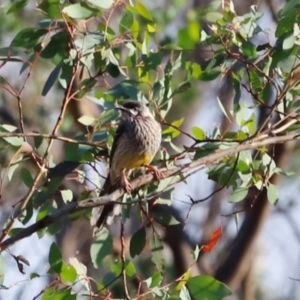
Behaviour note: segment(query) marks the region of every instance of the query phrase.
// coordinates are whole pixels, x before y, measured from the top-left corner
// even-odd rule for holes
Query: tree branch
[[[209,166],[216,163],[225,157],[234,155],[242,151],[255,149],[263,146],[293,141],[300,138],[299,132],[293,132],[289,134],[275,137],[269,137],[259,141],[259,137],[252,141],[248,141],[243,144],[238,145],[231,148],[219,151],[204,157],[200,158],[195,161],[179,166],[175,166],[168,169],[161,169],[164,178],[171,177],[181,174],[187,173],[200,167]],[[124,193],[124,189],[119,189],[110,194],[100,197],[94,197],[78,202],[72,202],[62,207],[55,213],[44,218],[32,225],[27,227],[20,231],[12,237],[7,239],[0,244],[0,251],[4,250],[18,241],[46,227],[67,215],[83,209],[106,205],[109,203],[116,202]],[[142,175],[135,179],[131,183],[135,191],[150,183],[154,180],[153,174],[145,174],[147,175]],[[172,183],[172,186],[183,179],[179,178],[176,182]],[[156,192],[157,194],[161,193],[164,191]],[[3,232],[4,236],[8,232]]]

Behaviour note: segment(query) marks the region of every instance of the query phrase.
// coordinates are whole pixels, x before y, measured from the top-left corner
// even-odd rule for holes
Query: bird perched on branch
[[[155,119],[146,105],[137,101],[126,101],[123,105],[115,107],[121,111],[122,117],[115,134],[110,154],[109,173],[100,196],[106,195],[111,193],[118,188],[122,187],[127,192],[132,192],[132,187],[126,176],[130,170],[140,167],[145,167],[152,171],[158,180],[162,178],[162,175],[157,168],[149,165],[160,147],[161,141],[161,126]],[[104,206],[99,218],[95,225],[100,228],[104,225],[112,222],[114,214],[114,207],[118,204],[109,204]]]

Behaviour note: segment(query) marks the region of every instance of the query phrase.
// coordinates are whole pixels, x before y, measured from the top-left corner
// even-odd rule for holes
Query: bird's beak
[[[123,106],[119,105],[116,105],[115,108],[121,110],[126,110]]]
[[[131,113],[129,112],[131,111],[126,108],[120,105],[115,106],[116,109],[129,113]]]

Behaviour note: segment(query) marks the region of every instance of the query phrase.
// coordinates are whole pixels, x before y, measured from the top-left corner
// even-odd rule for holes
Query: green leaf
[[[297,14],[298,13],[294,12],[287,17],[285,17],[279,20],[275,33],[275,36],[278,38],[282,35],[288,32],[290,32],[291,34],[295,22],[295,18]]]
[[[154,23],[150,24],[152,23],[148,23],[147,25],[147,29],[149,33],[153,33],[156,32],[156,24]]]
[[[279,198],[279,190],[277,186],[272,184],[269,184],[267,188],[267,197],[270,204],[275,205],[277,202]]]
[[[265,174],[270,178],[274,173],[275,168],[276,170],[276,164],[272,157],[265,153],[262,157],[262,165],[265,166],[264,170]]]
[[[182,48],[175,44],[166,44],[162,46],[161,45],[161,49],[172,50],[179,50],[177,51],[183,50]]]
[[[50,176],[51,170],[51,168],[47,179],[47,185],[45,185],[43,190],[40,190],[36,193],[35,194],[34,198],[35,204],[40,204],[40,205],[45,203],[45,199],[48,199],[55,194],[61,185],[62,183],[62,179],[64,178],[58,177],[54,177]]]
[[[144,76],[145,71],[156,70],[157,70],[158,66],[160,65],[162,61],[163,55],[161,52],[151,53],[151,52],[147,55],[142,55],[142,57],[144,64],[143,72],[141,76]]]
[[[177,94],[183,93],[190,89],[191,87],[191,83],[187,81],[182,83],[175,89],[174,90],[172,94],[172,97]]]
[[[180,295],[179,293],[180,298],[178,299],[183,300],[192,300],[190,296],[189,292],[186,286],[184,285],[180,291]]]
[[[225,109],[225,108],[222,103],[221,99],[218,97],[217,96],[218,103],[221,110],[226,118],[230,121],[230,119]]]
[[[61,74],[59,78],[59,81],[61,85],[64,89],[66,89],[72,77],[72,70],[73,72],[72,61],[69,59],[64,59],[62,65],[62,70]]]
[[[42,96],[46,96],[47,95],[49,91],[55,83],[59,75],[62,68],[62,64],[60,62],[51,72],[49,76],[44,85],[42,92]]]
[[[21,146],[24,142],[24,139],[21,137],[3,137],[4,140],[13,146],[17,147]]]
[[[18,1],[13,4],[8,10],[6,14],[8,15],[9,14],[13,12],[16,12],[20,10],[26,6],[28,4],[29,0],[20,0],[22,1]]]
[[[197,159],[203,157],[204,157],[218,150],[219,146],[214,143],[206,143],[206,144],[199,148],[196,152],[195,158],[193,159]]]
[[[64,7],[62,11],[64,13],[70,17],[74,19],[87,19],[93,16],[97,11],[98,10],[93,9],[90,7],[81,3],[76,3],[78,4],[74,4]],[[101,0],[101,3],[106,1],[103,1]],[[99,0],[98,4],[100,2]]]
[[[72,287],[66,286],[66,287],[58,289],[56,288],[58,287],[51,287],[46,289],[43,294],[41,298],[41,300],[75,300],[77,299],[77,295],[72,289]]]
[[[89,32],[82,38],[77,38],[75,41],[76,46],[80,49],[85,50],[91,50],[87,53],[91,53],[91,57],[93,56],[93,53],[90,52],[95,52],[95,46],[107,46],[106,42],[106,38],[103,32],[99,32],[98,31],[94,32]],[[81,62],[83,59],[82,57]]]
[[[130,255],[133,259],[136,255],[137,257],[143,250],[146,244],[146,231],[144,227],[142,227],[133,234],[130,241],[130,245],[129,249],[130,251]]]
[[[150,245],[152,256],[152,260],[156,266],[159,272],[163,272],[164,268],[164,261],[163,256],[164,258],[163,251],[163,244],[161,239],[159,235],[158,235],[154,230],[150,239]]]
[[[37,273],[33,272],[34,273],[30,273],[30,279],[38,278],[41,276]]]
[[[106,59],[103,58],[100,52],[95,52],[93,53],[94,57],[94,65],[95,71],[101,73],[106,67]]]
[[[18,163],[22,160],[23,156],[21,156],[23,155],[19,156],[17,160],[13,162],[14,163],[10,165],[7,172],[7,176],[9,181],[11,180],[14,173],[19,166],[20,164]]]
[[[190,293],[194,300],[220,300],[232,294],[231,292],[226,285],[222,283],[210,276],[202,275],[204,276],[196,276],[192,278],[190,278],[187,282],[187,286]]]
[[[87,268],[83,263],[79,262],[77,258],[75,257],[70,257],[69,260],[70,265],[72,265],[75,269],[78,276],[78,281],[79,281],[83,284],[87,291],[91,291],[91,286],[86,277],[87,272]]]
[[[197,261],[199,257],[200,251],[200,249],[198,245],[197,244],[194,251],[192,251],[192,254],[194,261]]]
[[[112,6],[113,2],[113,0],[100,0],[102,1],[96,0],[88,0],[88,2],[102,9],[108,9]]]
[[[73,194],[72,190],[68,189],[69,190],[62,190],[60,191],[61,195],[62,198],[65,203],[66,203],[72,200],[73,198]]]
[[[123,33],[127,31],[132,27],[134,19],[134,17],[131,11],[127,10],[124,14],[121,20],[119,25],[119,29],[120,33]]]
[[[181,280],[178,283],[175,288],[175,290],[180,290],[185,287],[186,283],[191,276],[191,270],[190,268],[181,276]],[[198,249],[199,251],[199,248],[197,245]]]
[[[200,65],[196,63],[186,62],[185,67],[191,77],[198,79],[202,71],[202,69]]]
[[[9,236],[13,236],[25,228],[20,227],[22,228],[18,228],[14,227],[16,228],[12,228],[8,233]]]
[[[202,140],[206,138],[206,134],[205,133],[201,128],[197,127],[192,127],[192,129],[191,129],[193,137],[198,140]]]
[[[55,242],[53,242],[50,248],[49,256],[48,257],[48,261],[50,265],[49,273],[55,273],[60,274],[62,267],[63,264],[61,252],[58,246]]]
[[[113,36],[116,35],[115,31],[110,27],[103,23],[99,23],[98,26],[98,30],[101,32],[105,32]]]
[[[193,41],[189,35],[188,30],[187,28],[181,28],[183,29],[179,29],[177,33],[178,45],[180,47],[185,50],[192,50],[194,47],[195,46],[195,42]]]
[[[175,128],[179,128],[182,124],[184,120],[184,118],[183,118],[176,120],[171,123],[172,126],[171,126],[164,130],[162,134],[171,134],[171,137],[172,139],[180,135],[181,132],[177,129]]]
[[[20,47],[24,48],[29,49],[33,48],[37,43],[40,38],[48,33],[48,30],[43,29],[31,28],[26,28],[18,33],[14,38],[10,45],[10,47]]]
[[[204,81],[211,81],[217,78],[221,73],[219,70],[212,70],[206,71],[207,70],[203,71],[200,75],[198,79]]]
[[[235,203],[245,199],[246,195],[247,197],[248,191],[249,188],[238,188],[234,190],[230,196],[228,201],[231,203]]]
[[[292,48],[293,48],[294,45],[296,40],[295,35],[294,37],[293,33],[292,33],[286,37],[283,42],[282,46],[283,50],[288,50]]]
[[[290,17],[300,8],[300,5],[299,0],[290,0],[288,1],[287,1],[283,8],[279,11],[278,15],[280,18],[285,16]]]
[[[262,89],[262,83],[260,75],[256,70],[252,69],[253,70],[250,70],[248,74],[249,74],[249,77],[251,86],[255,89],[260,90]]]
[[[155,270],[152,275],[151,280],[151,282],[149,284],[149,288],[153,288],[159,286],[162,281],[162,276],[160,272]]]
[[[81,116],[78,120],[78,122],[84,125],[84,126],[88,126],[95,125],[98,120],[93,117],[88,115],[83,115],[85,116]]]
[[[19,221],[21,221],[23,225],[27,224],[32,217],[33,215],[33,202],[31,201],[30,200],[26,207],[25,211],[24,215],[25,214],[24,218]]]
[[[27,187],[31,187],[31,186],[33,182],[33,178],[29,170],[25,168],[22,168],[21,171],[21,177],[23,182]]]
[[[17,130],[17,127],[12,125],[6,124],[1,124],[0,127],[0,131],[3,132],[13,132]]]
[[[60,0],[44,0],[39,3],[37,7],[42,10],[45,14],[47,16],[52,20],[55,19],[56,24],[59,24],[59,20],[56,20],[62,17],[61,16],[61,11],[60,6],[59,4]],[[46,26],[49,27],[49,26],[50,25]]]
[[[62,221],[58,221],[56,222],[51,224],[42,232],[43,234],[46,233],[52,236],[56,235],[61,229],[62,231],[63,225]]]
[[[223,18],[223,15],[221,13],[217,12],[208,12],[206,15],[206,19],[209,23],[210,22],[214,23]]]
[[[120,98],[125,98],[125,99],[129,98],[133,100],[137,100],[138,98],[139,90],[136,86],[131,83],[127,81],[123,81],[122,83],[116,85],[112,88],[105,92],[106,95],[110,95],[114,97],[115,99]]]
[[[199,42],[200,38],[200,29],[199,22],[197,21],[191,21],[186,28],[183,28],[178,31],[178,44],[181,48],[186,49],[192,50],[194,48],[195,44]]]
[[[62,267],[60,272],[60,276],[63,281],[69,282],[73,282],[75,281],[77,277],[77,273],[75,269],[72,265],[68,265],[63,262]]]
[[[61,31],[51,37],[50,41],[48,43],[41,53],[41,57],[45,59],[49,59],[54,57],[58,54],[61,54],[62,57],[65,56],[66,50],[70,41],[70,35],[68,31]]]
[[[110,265],[110,270],[118,276],[122,273],[123,267],[122,263],[120,261],[116,261],[111,264]]]
[[[147,20],[149,21],[153,21],[153,18],[150,12],[149,11],[141,2],[137,1],[134,7],[130,6],[127,6],[127,9],[133,12],[137,13],[143,17]]]
[[[130,261],[129,260],[126,264],[125,269],[126,275],[131,279],[135,277],[136,275],[136,270],[134,264]]]
[[[109,272],[105,274],[103,278],[103,284],[104,284],[106,288],[111,287],[117,283],[117,280],[119,276],[112,272]]]
[[[160,224],[164,226],[167,226],[176,225],[180,224],[180,220],[179,222],[169,211],[154,211],[153,214],[156,221]]]
[[[63,161],[52,168],[49,169],[48,176],[48,181],[50,181],[50,185],[48,187],[51,192],[58,189],[61,184],[61,179],[65,177],[65,176],[69,174],[80,165],[80,162],[78,162],[79,156],[77,152],[78,150],[79,145],[77,144],[68,144],[66,147],[65,156],[64,161]],[[72,158],[74,158],[74,161],[72,161]],[[50,195],[47,196],[50,197]]]
[[[256,117],[255,113],[252,113],[250,117],[245,121],[242,122],[242,126],[244,126],[248,128],[248,133],[253,134],[255,133],[256,125]]]
[[[17,56],[25,55],[24,54],[24,50],[21,49],[16,47],[13,47],[9,46],[11,47],[6,47],[0,48],[0,60],[3,61],[9,61],[24,62],[24,60],[22,59],[17,58]]]
[[[264,87],[259,94],[259,98],[262,100],[264,101],[262,102],[268,103],[269,100],[271,96],[272,92],[272,87],[271,83],[268,82]]]
[[[83,80],[82,80],[78,88],[81,90],[76,94],[77,99],[78,98],[82,98],[86,93],[91,91],[96,84],[98,83],[96,79],[92,78],[87,78]]]
[[[38,55],[34,53],[30,55],[28,59],[24,62],[20,70],[20,73],[18,74],[22,74],[25,70],[31,66],[34,61],[36,61],[36,60],[38,56]]]
[[[107,66],[107,68],[106,69],[109,74],[110,75],[114,78],[117,78],[120,74],[120,70],[118,66],[110,62]]]
[[[131,29],[131,32],[134,38],[137,39],[139,35],[140,31],[140,27],[139,22],[135,19],[134,18],[133,23],[130,29]]]
[[[90,253],[93,265],[97,269],[100,267],[104,258],[109,255],[112,254],[113,245],[113,241],[108,230],[106,228],[102,228],[100,232],[97,232],[97,233],[96,237],[91,246]]]

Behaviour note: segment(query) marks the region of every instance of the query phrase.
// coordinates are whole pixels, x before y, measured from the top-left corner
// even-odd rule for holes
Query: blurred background
[[[294,174],[277,182],[280,187],[280,200],[274,208],[262,202],[258,213],[250,213],[246,203],[232,204],[227,203],[229,192],[222,190],[209,199],[194,206],[183,231],[182,225],[168,227],[163,234],[168,260],[170,276],[180,276],[189,266],[190,253],[197,245],[202,245],[219,226],[223,224],[224,232],[219,243],[211,253],[201,254],[197,267],[193,268],[194,274],[209,274],[228,284],[235,293],[227,299],[248,299],[285,300],[300,299],[300,223],[299,214],[300,208],[298,197],[300,193],[299,176],[299,148],[296,144],[292,149],[284,149],[280,154],[281,168]],[[228,131],[231,125],[221,112],[217,102],[219,96],[224,106],[230,109],[233,93],[231,85],[225,80],[218,79],[212,82],[193,81],[191,90],[183,95],[175,96],[174,104],[167,118],[169,123],[182,117],[184,121],[182,129],[189,133],[192,126],[199,126],[209,133],[214,127],[220,124],[223,131]],[[39,240],[36,234],[11,247],[10,251],[15,255],[23,255],[30,262],[30,266],[25,266],[25,275],[18,272],[15,261],[8,252],[4,253],[6,264],[6,275],[0,295],[0,299],[32,299],[40,293],[50,279],[47,275],[29,280],[28,274],[35,272],[46,274],[47,268],[48,249],[54,237],[46,236]],[[157,23],[157,42],[168,41],[180,44],[191,43],[190,58],[199,64],[206,59],[206,50],[198,46],[192,38],[186,39],[190,26],[197,26],[198,19],[197,14],[211,1],[199,0],[190,1],[176,0],[168,1],[144,0],[143,2],[153,14]],[[23,95],[24,122],[28,133],[34,131],[48,133],[52,130],[60,109],[63,92],[53,87],[45,98],[41,96],[42,88],[52,68],[48,61],[40,61],[27,83]],[[92,236],[89,221],[85,219],[80,219],[72,224],[66,224],[65,229],[55,238],[60,245],[65,259],[75,256],[87,265],[89,264],[89,244]],[[219,187],[208,178],[205,170],[188,177],[188,184],[181,183],[175,189],[172,208],[181,220],[186,219],[189,208],[189,196],[195,200],[205,198]],[[0,8],[0,47],[6,47],[21,28],[37,26],[39,15],[34,13],[36,1],[30,0],[26,8],[15,15],[5,15],[6,9]],[[262,1],[234,0],[237,15],[242,15],[248,12],[252,5],[257,5],[259,10],[264,14],[260,21],[260,26],[269,34],[269,42],[273,45],[275,41],[274,32],[277,20],[276,15],[279,9],[284,5],[286,1],[260,0]],[[101,113],[99,108],[87,98],[82,101],[73,101],[69,107],[68,115],[61,128],[61,135],[70,136],[85,130],[77,120],[81,115],[90,115],[96,117]],[[25,194],[27,187],[21,182],[8,182],[5,176],[1,176],[1,199],[0,222],[2,226],[12,212],[12,206]],[[18,115],[17,102],[4,90],[0,90],[0,123],[18,126]],[[0,75],[16,86],[23,84],[27,72],[20,74],[21,63],[8,63],[0,68]],[[56,141],[52,153],[55,161],[61,161],[64,144]],[[249,227],[244,229],[244,241],[234,244],[236,235],[245,220]],[[5,166],[11,157],[11,152],[0,151],[0,164]],[[237,252],[236,259],[232,258],[238,265],[230,264],[227,256],[234,245]],[[189,146],[190,141],[181,135],[176,141],[177,146]],[[118,28],[118,11],[110,22],[111,28]],[[252,101],[246,93],[242,98],[247,102]],[[243,208],[236,219],[232,213]],[[267,43],[266,36],[256,43]],[[67,186],[76,193],[77,186]],[[122,12],[122,4],[118,9]],[[34,223],[36,216],[30,221]],[[200,24],[204,29],[206,24]]]

